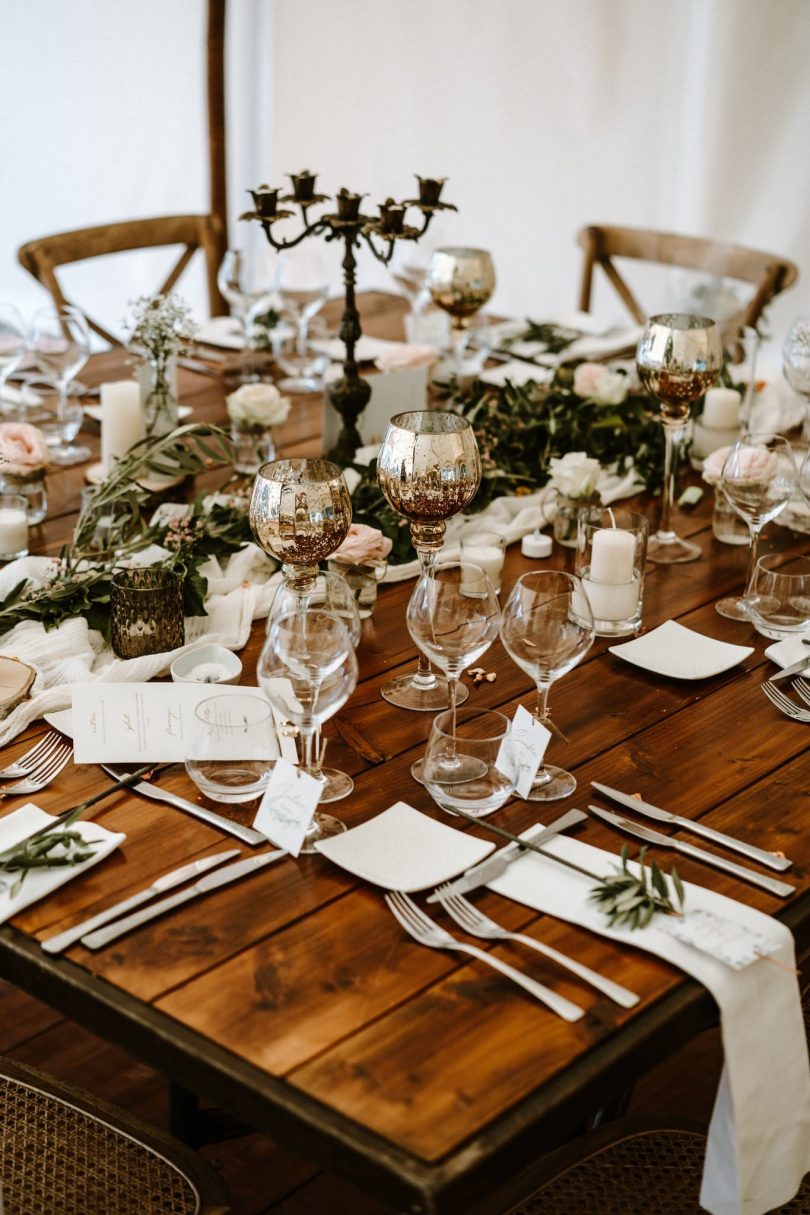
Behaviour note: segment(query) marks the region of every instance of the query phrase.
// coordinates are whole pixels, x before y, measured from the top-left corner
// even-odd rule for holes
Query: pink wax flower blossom
[[[392,547],[392,541],[379,530],[363,524],[352,523],[346,537],[340,546],[332,555],[332,559],[343,563],[356,565],[372,562],[384,561],[388,556]]]
[[[43,435],[39,429],[27,423],[17,422],[0,423],[0,475],[5,474],[24,477],[45,469],[49,463],[49,451]]]

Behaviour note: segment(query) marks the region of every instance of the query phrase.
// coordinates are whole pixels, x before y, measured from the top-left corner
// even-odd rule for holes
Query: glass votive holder
[[[182,580],[177,573],[161,569],[136,567],[118,571],[111,580],[111,644],[116,655],[121,658],[132,658],[175,650],[185,643]]]
[[[6,561],[25,556],[28,552],[28,501],[23,495],[12,493],[0,493],[0,560]]]
[[[622,636],[638,632],[642,619],[643,587],[649,522],[643,514],[623,508],[592,508],[581,513],[578,526],[576,569],[593,616],[596,636]],[[576,591],[571,602],[576,613],[577,597],[580,592]]]
[[[777,640],[788,639],[807,632],[810,637],[810,558],[791,556],[787,554],[768,554],[758,558],[748,597],[751,620],[757,632],[766,637]]]
[[[506,542],[504,534],[485,522],[477,522],[473,519],[461,526],[458,533],[459,546],[460,550],[459,559],[462,563],[477,566],[486,574],[496,591],[500,593],[503,565],[504,566]]]
[[[750,534],[748,526],[744,519],[735,511],[723,490],[718,486],[715,490],[712,520],[712,529],[714,537],[721,543],[741,546],[750,544]]]
[[[269,782],[277,757],[272,707],[264,696],[258,692],[254,694],[215,695],[201,701],[196,707],[191,725],[185,766],[188,774],[202,793],[211,800],[228,804],[248,802],[262,796]]]
[[[355,601],[361,621],[372,616],[377,601],[378,585],[385,575],[388,563],[384,560],[356,563],[346,563],[330,558],[327,562],[328,571],[341,577],[347,585]]]

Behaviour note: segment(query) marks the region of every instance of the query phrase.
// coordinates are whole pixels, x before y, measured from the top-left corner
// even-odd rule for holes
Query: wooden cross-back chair
[[[140,249],[176,246],[183,247],[179,258],[162,284],[153,294],[170,292],[198,250],[205,259],[210,312],[213,317],[225,311],[216,280],[222,245],[222,225],[217,216],[192,214],[133,220],[64,232],[39,238],[23,245],[18,251],[18,258],[23,267],[47,288],[58,307],[75,302],[66,298],[56,274],[60,267],[88,259]],[[91,329],[112,345],[122,345],[122,340],[94,319],[87,317]]]
[[[643,325],[649,314],[640,304],[614,262],[613,258],[623,258],[692,270],[751,284],[754,293],[734,319],[736,325],[755,326],[765,308],[776,295],[793,284],[799,275],[796,265],[785,258],[740,246],[707,239],[636,228],[590,225],[580,230],[576,239],[585,252],[579,302],[581,311],[590,311],[594,269],[600,267],[635,320]]]

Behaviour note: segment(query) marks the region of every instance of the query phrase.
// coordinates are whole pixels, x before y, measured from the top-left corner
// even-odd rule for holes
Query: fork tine
[[[385,895],[385,900],[395,918],[403,929],[410,935],[420,939],[420,934],[407,912],[407,908],[402,908],[397,900],[396,895],[399,892],[392,892]]]
[[[767,682],[761,685],[766,695],[779,710],[792,719],[802,721],[810,721],[810,713],[803,710],[792,701],[784,692]]]
[[[802,678],[797,678],[794,683],[794,687],[803,701],[810,706],[810,685]]]
[[[9,773],[14,776],[19,777],[28,774],[29,767],[44,757],[45,753],[60,739],[60,735],[55,731],[49,731],[13,763],[0,770],[0,777]]]
[[[52,751],[46,760],[42,761],[29,775],[29,779],[34,781],[47,779],[53,774],[58,773],[67,762],[72,752],[72,747],[69,745]]]

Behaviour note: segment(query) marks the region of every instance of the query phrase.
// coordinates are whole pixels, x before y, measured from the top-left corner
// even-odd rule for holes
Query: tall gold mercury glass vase
[[[429,572],[443,543],[447,519],[464,510],[474,498],[481,481],[481,463],[476,438],[469,421],[455,413],[444,411],[418,411],[395,415],[389,423],[378,458],[377,473],[381,490],[391,507],[409,521],[412,541],[418,555],[422,574]],[[433,671],[427,659],[421,654],[417,670],[394,678],[380,689],[386,701],[404,708],[435,713],[449,706],[448,680]],[[466,699],[467,690],[460,686],[457,704]]]

